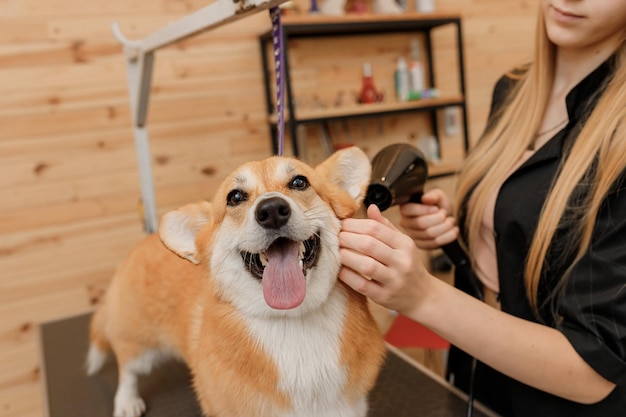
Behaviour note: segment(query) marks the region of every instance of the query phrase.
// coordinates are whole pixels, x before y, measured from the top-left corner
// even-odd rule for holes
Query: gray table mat
[[[113,399],[117,382],[117,370],[114,358],[110,358],[101,372],[94,376],[87,377],[83,368],[88,347],[88,326],[91,315],[87,314],[40,325],[44,396],[47,400],[48,417],[111,417],[113,413]],[[370,395],[370,410],[367,417],[460,417],[466,414],[466,401],[459,394],[443,385],[390,350],[375,386]],[[148,376],[140,378],[140,392],[149,407],[144,417],[203,417],[191,386],[188,368],[182,363],[173,361],[159,366]],[[473,412],[475,417],[484,417],[488,415],[477,409]]]

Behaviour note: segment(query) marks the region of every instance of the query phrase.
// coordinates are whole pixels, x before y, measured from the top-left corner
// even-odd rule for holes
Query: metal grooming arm
[[[132,115],[133,130],[138,161],[144,217],[144,227],[146,232],[151,233],[156,232],[158,225],[157,212],[151,164],[151,156],[147,126],[147,116],[155,51],[183,39],[237,20],[262,10],[266,10],[282,3],[287,0],[216,0],[215,2],[191,14],[172,23],[140,40],[129,40],[123,36],[116,21],[112,26],[114,36],[124,47],[127,71],[128,85]]]

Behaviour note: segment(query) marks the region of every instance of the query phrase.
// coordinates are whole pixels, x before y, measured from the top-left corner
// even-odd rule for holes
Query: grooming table
[[[40,326],[41,363],[44,400],[44,417],[111,417],[113,413],[113,400],[117,382],[117,367],[112,356],[99,374],[89,377],[85,375],[84,366],[88,345],[88,327],[91,313],[46,323]],[[375,387],[371,393],[369,417],[455,417],[464,416],[466,411],[466,401],[464,396],[440,378],[421,366],[407,358],[393,347],[389,347],[388,355]],[[203,417],[193,392],[187,367],[179,362],[168,362],[155,368],[151,374],[140,378],[140,392],[147,405],[146,417]],[[496,416],[479,404],[475,404],[474,417],[491,417]]]

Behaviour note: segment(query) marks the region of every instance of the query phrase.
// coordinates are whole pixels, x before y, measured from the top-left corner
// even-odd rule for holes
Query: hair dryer
[[[400,143],[387,146],[376,154],[371,162],[372,168],[371,180],[364,201],[366,207],[374,203],[382,212],[394,205],[410,202],[420,202],[428,172],[426,160],[421,152],[416,148],[408,144]]]
[[[372,169],[371,180],[364,201],[366,207],[374,203],[382,212],[394,205],[403,204],[409,202],[420,202],[428,175],[428,167],[424,156],[420,150],[406,143],[399,143],[387,146],[378,152],[371,161]],[[477,298],[483,299],[483,292],[474,274],[466,254],[457,241],[442,246],[442,249],[471,287]]]

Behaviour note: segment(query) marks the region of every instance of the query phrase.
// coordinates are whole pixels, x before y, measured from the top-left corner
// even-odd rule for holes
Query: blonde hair
[[[549,298],[553,301],[559,289],[563,288],[572,267],[583,255],[589,246],[594,226],[601,204],[626,167],[626,41],[622,43],[616,54],[615,73],[561,165],[542,209],[525,264],[525,284],[528,298],[535,313],[539,316],[538,293],[539,283],[548,250],[558,227],[567,229],[577,239],[569,240],[565,249],[569,263]],[[456,201],[466,203],[465,207],[458,203],[456,216],[465,216],[465,235],[470,246],[477,241],[479,229],[489,197],[499,185],[532,142],[543,118],[554,78],[555,56],[556,46],[548,39],[540,11],[538,22],[534,62],[517,83],[499,114],[494,115],[494,121],[469,155],[459,176]],[[587,192],[582,201],[582,206],[575,209],[579,216],[569,217],[564,215],[584,178]]]

